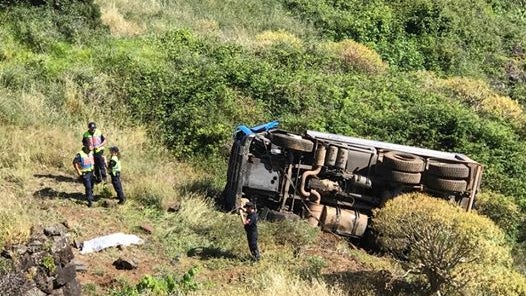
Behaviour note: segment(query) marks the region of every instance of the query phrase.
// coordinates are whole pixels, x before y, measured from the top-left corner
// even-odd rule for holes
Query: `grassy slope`
[[[134,283],[146,275],[182,274],[195,265],[199,271],[195,280],[201,287],[197,294],[210,295],[252,294],[254,288],[256,295],[268,295],[269,291],[278,295],[301,295],[313,289],[320,295],[339,295],[348,287],[331,288],[321,279],[315,278],[323,270],[328,282],[338,282],[339,277],[352,276],[353,272],[373,272],[376,262],[391,269],[390,264],[382,259],[371,259],[370,263],[362,262],[361,257],[368,258],[365,253],[349,249],[345,242],[336,237],[323,236],[323,248],[317,238],[320,234],[303,224],[283,225],[262,223],[260,240],[264,258],[258,266],[250,264],[243,230],[238,217],[216,211],[199,184],[204,181],[203,172],[197,171],[185,164],[174,161],[164,152],[152,151],[143,131],[139,129],[118,129],[106,124],[101,126],[113,144],[119,145],[124,152],[123,163],[125,170],[123,181],[129,201],[124,207],[116,207],[112,189],[99,185],[95,190],[97,201],[94,208],[87,208],[82,193],[82,184],[75,179],[70,163],[80,132],[74,133],[73,129],[82,130],[82,126],[63,127],[57,126],[28,127],[6,126],[3,135],[7,139],[0,148],[16,152],[3,158],[2,180],[0,184],[3,206],[0,215],[5,243],[23,240],[32,224],[68,221],[73,240],[80,241],[115,232],[135,233],[147,241],[143,246],[109,250],[82,256],[75,251],[77,258],[87,263],[89,271],[78,275],[86,295],[101,295]],[[118,256],[131,257],[139,263],[139,268],[134,272],[117,271],[110,265]],[[162,209],[175,202],[181,202],[181,210],[177,213],[169,213]],[[142,224],[152,225],[155,230],[150,236],[139,229]],[[314,282],[308,279],[314,276]]]
[[[1,167],[0,190],[2,191],[0,217],[2,244],[16,243],[28,236],[31,225],[67,221],[71,229],[72,239],[79,241],[118,231],[138,234],[148,242],[141,247],[130,247],[121,251],[116,249],[84,256],[77,254],[77,258],[87,263],[89,271],[78,276],[87,295],[107,294],[134,283],[147,274],[180,274],[197,265],[199,271],[196,281],[200,283],[198,294],[207,295],[269,295],[303,295],[314,291],[320,295],[340,295],[349,287],[329,287],[318,275],[321,270],[326,270],[327,282],[338,282],[339,277],[352,276],[354,271],[367,272],[378,262],[390,268],[382,259],[372,258],[362,264],[360,257],[369,258],[364,252],[350,250],[340,238],[331,238],[321,250],[317,238],[320,234],[302,224],[278,225],[261,223],[261,247],[265,258],[257,265],[249,264],[244,233],[237,216],[218,212],[206,198],[210,177],[207,173],[173,159],[169,152],[155,146],[140,127],[132,127],[127,121],[122,107],[114,107],[109,112],[112,101],[104,97],[108,95],[108,77],[97,73],[89,86],[78,85],[72,76],[63,76],[60,82],[40,82],[32,78],[33,73],[24,71],[24,64],[39,61],[54,75],[69,68],[82,73],[93,73],[89,48],[58,43],[53,46],[51,55],[33,52],[13,40],[4,44],[4,53],[8,58],[1,64],[4,82],[10,78],[11,86],[0,89],[1,117],[5,127],[0,131]],[[95,119],[113,145],[118,145],[123,152],[124,175],[123,182],[129,201],[124,207],[103,207],[104,202],[114,203],[112,187],[97,186],[95,193],[98,200],[94,209],[88,209],[83,201],[82,184],[75,179],[70,160],[79,148],[81,134],[87,121]],[[130,256],[138,261],[140,268],[133,272],[117,271],[110,265],[118,256]],[[175,202],[182,202],[181,212],[175,214],[166,212],[165,207]],[[155,229],[153,235],[146,235],[137,227],[144,223],[152,225]],[[53,95],[53,91],[64,101],[59,102]],[[131,6],[121,6],[129,9],[140,2],[133,2]],[[77,57],[70,61],[66,54]]]
[[[104,252],[78,258],[88,261],[89,272],[80,276],[86,294],[99,295],[136,281],[146,274],[182,273],[192,266],[198,266],[200,270],[197,279],[202,285],[199,293],[206,295],[256,294],[263,295],[306,295],[312,285],[319,295],[343,295],[352,285],[348,278],[361,278],[366,282],[372,283],[379,270],[386,269],[396,273],[397,269],[386,260],[370,257],[359,251],[352,250],[340,240],[307,231],[300,225],[262,224],[262,247],[265,258],[259,265],[252,266],[246,261],[247,247],[237,217],[215,211],[206,197],[207,185],[213,177],[200,170],[174,160],[168,152],[151,143],[142,128],[130,126],[122,108],[109,112],[111,82],[103,73],[94,73],[92,49],[58,42],[52,49],[55,55],[34,53],[13,42],[6,42],[3,49],[8,58],[0,63],[3,73],[23,88],[0,88],[0,116],[5,125],[0,134],[0,149],[5,152],[0,157],[0,187],[3,207],[0,211],[1,233],[8,243],[25,237],[31,224],[68,220],[75,239],[82,240],[116,231],[136,233],[148,239],[144,246]],[[103,18],[115,36],[123,36],[124,43],[131,39],[125,37],[163,31],[176,27],[188,27],[198,32],[251,46],[257,43],[252,36],[264,29],[286,29],[298,36],[313,38],[315,31],[292,18],[273,1],[270,8],[257,1],[220,3],[215,1],[182,1],[164,8],[158,1],[101,1]],[[77,149],[86,121],[95,119],[110,139],[123,150],[125,171],[123,182],[130,201],[125,207],[103,208],[100,201],[94,209],[87,209],[79,199],[83,186],[72,178],[71,158]],[[44,63],[51,73],[62,73],[66,68],[95,78],[89,85],[78,84],[73,77],[62,77],[61,82],[51,84],[56,90],[47,89],[24,70],[24,64],[29,62]],[[111,261],[122,255],[136,256],[141,266],[135,273],[117,272],[111,267]],[[181,201],[183,210],[176,214],[165,213],[164,206]],[[151,235],[145,235],[136,227],[142,223],[149,223],[157,230]],[[108,200],[113,191],[99,187],[95,191],[101,201]],[[205,248],[205,252],[188,256],[193,248]],[[83,59],[66,60],[64,54],[72,54]],[[65,101],[58,104],[53,96],[53,90]],[[288,235],[281,234],[280,227],[287,227]],[[340,284],[335,288],[326,287],[333,282]],[[320,270],[326,276],[317,277]],[[363,290],[375,288],[364,285]],[[203,11],[213,12],[204,16]]]

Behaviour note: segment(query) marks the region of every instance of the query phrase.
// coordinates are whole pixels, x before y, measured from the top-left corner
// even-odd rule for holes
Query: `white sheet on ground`
[[[122,233],[113,233],[113,234],[102,236],[89,240],[83,242],[82,250],[80,252],[81,254],[85,254],[89,253],[96,252],[109,247],[124,246],[128,246],[132,244],[143,244],[144,242],[142,239],[135,235],[131,235]]]

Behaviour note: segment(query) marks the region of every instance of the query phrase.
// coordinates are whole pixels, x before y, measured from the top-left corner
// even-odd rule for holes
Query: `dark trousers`
[[[103,150],[96,153],[94,153],[94,170],[95,178],[96,182],[100,182],[107,179],[106,169],[104,160],[103,155],[104,151]]]
[[[91,205],[93,201],[93,181],[94,181],[92,172],[86,172],[82,174],[82,178],[83,184],[85,188],[85,195],[88,201],[88,205]]]
[[[249,232],[247,232],[247,238],[248,244],[251,254],[255,260],[259,260],[260,256],[257,243],[258,236],[257,233]]]
[[[125,197],[123,191],[120,177],[120,173],[116,173],[116,175],[110,174],[113,187],[117,194],[117,196],[120,202],[124,202],[125,201]]]

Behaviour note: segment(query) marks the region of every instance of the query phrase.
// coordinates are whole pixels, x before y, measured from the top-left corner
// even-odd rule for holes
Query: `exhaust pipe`
[[[315,169],[310,171],[305,172],[302,176],[300,187],[300,191],[301,195],[308,199],[312,195],[314,196],[314,200],[310,201],[309,210],[310,214],[308,220],[309,224],[313,226],[317,226],[319,222],[321,215],[323,207],[321,204],[321,194],[312,188],[310,191],[305,191],[306,181],[309,176],[315,176],[319,174],[325,162],[326,151],[326,147],[322,145],[319,145],[316,153],[315,164]]]

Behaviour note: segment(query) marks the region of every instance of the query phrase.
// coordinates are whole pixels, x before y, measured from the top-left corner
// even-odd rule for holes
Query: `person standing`
[[[102,133],[96,126],[95,122],[88,122],[88,129],[83,135],[83,145],[89,147],[89,149],[93,151],[95,163],[94,170],[95,181],[98,183],[107,181],[106,166],[104,155],[104,145],[106,144],[106,140]]]
[[[255,261],[259,261],[260,257],[257,242],[258,236],[257,225],[258,217],[256,211],[252,202],[247,202],[244,206],[244,210],[243,208],[239,209],[247,212],[246,218],[241,212],[242,223],[243,221],[245,231],[247,236],[247,240],[252,257]]]
[[[123,191],[120,176],[121,171],[120,152],[118,146],[113,146],[109,148],[110,154],[110,161],[108,165],[109,173],[111,177],[111,181],[114,189],[116,191],[117,195],[119,201],[118,204],[124,204],[126,200]]]
[[[94,162],[95,164],[94,158],[93,151],[90,150],[88,146],[83,146],[81,150],[78,152],[73,160],[73,165],[78,175],[81,179],[85,188],[85,195],[88,202],[88,207],[92,207],[93,197],[93,182],[94,178],[93,176]]]

